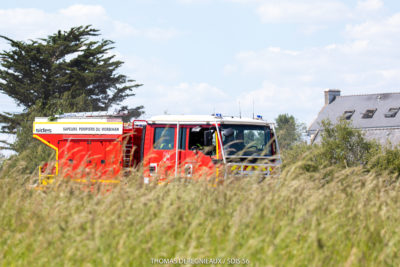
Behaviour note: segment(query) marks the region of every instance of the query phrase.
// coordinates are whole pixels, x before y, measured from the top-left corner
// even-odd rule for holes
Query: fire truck
[[[281,161],[278,144],[275,134],[274,125],[263,120],[261,116],[254,118],[241,118],[219,114],[207,115],[168,115],[156,116],[146,120],[134,120],[128,123],[123,122],[123,114],[115,114],[104,112],[91,112],[87,113],[68,113],[50,118],[44,117],[35,118],[33,125],[33,137],[55,150],[56,159],[53,164],[47,163],[39,168],[39,183],[44,185],[52,182],[56,175],[75,181],[89,183],[118,183],[124,175],[137,168],[143,168],[143,183],[168,181],[170,177],[181,177],[194,178],[203,177],[207,179],[214,178],[221,180],[230,175],[246,175],[257,173],[262,177],[266,177],[279,174]]]

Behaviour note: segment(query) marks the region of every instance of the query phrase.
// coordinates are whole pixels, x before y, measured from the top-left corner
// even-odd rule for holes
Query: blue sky
[[[273,121],[280,113],[288,113],[309,125],[323,105],[323,91],[329,88],[340,88],[343,95],[399,91],[400,73],[400,2],[392,0],[354,0],[350,1],[330,0],[318,1],[308,0],[187,0],[75,1],[15,1],[4,2],[0,6],[0,34],[19,40],[35,39],[46,36],[60,29],[66,30],[73,26],[89,24],[101,30],[102,37],[116,41],[114,54],[125,63],[121,72],[143,84],[136,92],[136,96],[126,100],[124,104],[132,106],[145,105],[146,117],[166,112],[170,114],[210,114],[214,111],[231,115],[238,115],[240,104],[243,115],[251,116],[254,102],[255,113],[263,115],[266,120]],[[0,111],[20,111],[11,99],[2,95]],[[0,40],[0,49],[9,49],[8,43]]]

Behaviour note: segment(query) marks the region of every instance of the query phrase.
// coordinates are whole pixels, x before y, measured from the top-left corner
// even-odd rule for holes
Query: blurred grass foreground
[[[241,178],[229,177],[224,184],[214,187],[206,182],[177,179],[166,185],[143,185],[140,172],[134,173],[108,193],[85,192],[68,183],[55,184],[45,191],[32,190],[29,186],[35,176],[21,174],[17,168],[9,169],[3,165],[0,177],[0,265],[5,266],[91,266],[150,266],[156,259],[199,258],[246,259],[250,266],[400,266],[400,194],[399,171],[400,151],[396,148],[381,148],[362,139],[362,135],[348,133],[345,137],[329,136],[319,145],[309,146],[300,144],[285,152],[283,171],[279,178],[268,178],[261,183],[254,177]],[[355,144],[355,138],[361,142],[357,155],[347,156],[354,148],[345,145],[332,148],[332,142]],[[340,131],[329,124],[330,129]]]

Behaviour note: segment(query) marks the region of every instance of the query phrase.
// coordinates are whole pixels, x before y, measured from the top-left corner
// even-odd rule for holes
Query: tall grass
[[[193,259],[218,258],[228,263],[228,259],[234,259],[256,266],[400,266],[400,173],[399,162],[400,148],[381,149],[372,143],[365,141],[360,133],[349,130],[347,125],[334,126],[330,125],[321,146],[298,145],[285,152],[283,170],[281,177],[270,177],[260,183],[258,177],[237,178],[230,177],[216,187],[210,182],[202,180],[174,179],[171,183],[159,185],[154,184],[144,185],[141,172],[137,171],[124,178],[123,182],[110,188],[100,185],[93,188],[77,183],[67,183],[61,176],[45,191],[34,190],[30,186],[36,178],[35,174],[25,175],[26,163],[20,161],[4,163],[0,171],[0,265],[7,266],[148,266],[156,259]]]
[[[82,185],[62,183],[44,191],[33,190],[28,186],[34,177],[9,172],[0,179],[0,263],[4,266],[74,266],[79,265],[106,266],[149,266],[152,258],[229,258],[248,259],[251,266],[361,266],[400,265],[400,185],[394,174],[368,172],[362,167],[346,168],[328,167],[315,172],[305,170],[302,166],[309,163],[305,156],[285,167],[281,177],[268,179],[259,184],[255,178],[238,179],[231,177],[222,185],[214,187],[206,182],[193,182],[178,179],[166,185],[143,185],[140,173],[134,173],[110,192],[106,193],[100,188],[95,188],[94,192],[86,192],[78,188]]]

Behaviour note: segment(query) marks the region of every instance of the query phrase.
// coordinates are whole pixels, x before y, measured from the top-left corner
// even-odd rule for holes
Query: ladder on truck
[[[142,141],[142,134],[143,134],[142,130],[139,133],[139,129],[142,129],[147,124],[147,120],[135,120],[131,123],[125,123],[124,126],[124,132],[123,132],[125,139],[124,138],[122,166],[125,169],[136,167],[141,160],[139,155],[140,151],[139,145]]]
[[[122,161],[123,167],[124,168],[130,168],[134,164],[133,159],[134,148],[133,147],[133,139],[131,135],[130,134],[127,138],[125,145],[124,143],[123,159],[123,163]]]

